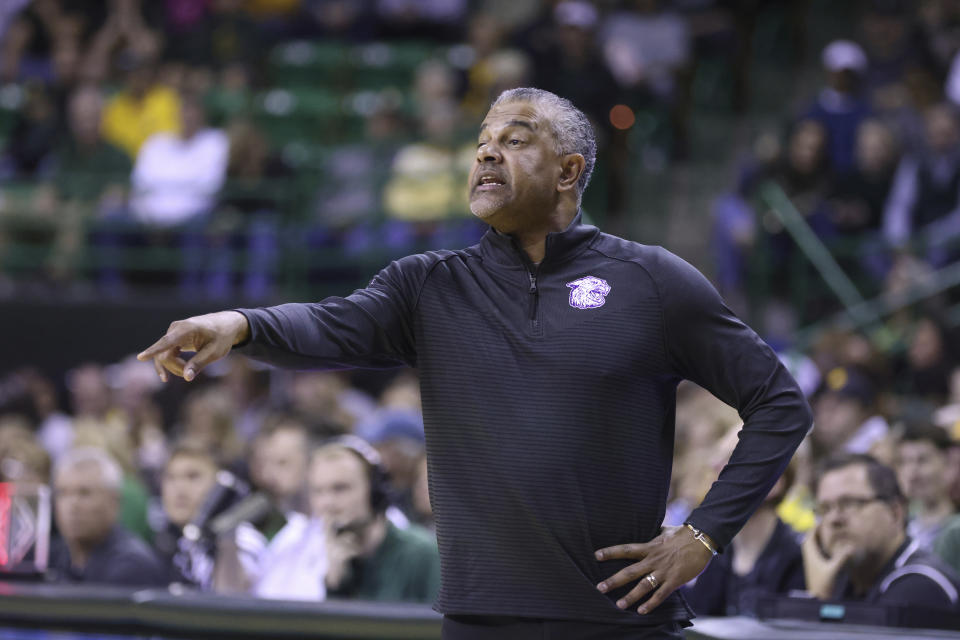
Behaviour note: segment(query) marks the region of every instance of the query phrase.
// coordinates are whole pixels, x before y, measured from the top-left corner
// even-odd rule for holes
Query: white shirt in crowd
[[[224,183],[228,160],[229,142],[225,133],[218,129],[204,129],[188,139],[169,133],[159,133],[149,138],[140,149],[133,169],[131,208],[134,218],[141,223],[164,227],[180,225],[212,208],[216,195]]]

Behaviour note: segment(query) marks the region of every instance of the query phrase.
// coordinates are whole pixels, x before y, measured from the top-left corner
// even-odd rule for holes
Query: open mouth
[[[492,191],[505,186],[505,181],[501,178],[492,174],[486,174],[480,176],[474,188],[475,191]]]

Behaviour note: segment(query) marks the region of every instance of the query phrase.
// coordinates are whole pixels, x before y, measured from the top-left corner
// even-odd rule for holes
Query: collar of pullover
[[[540,264],[560,262],[579,253],[587,247],[600,231],[594,226],[583,224],[581,220],[582,215],[580,210],[565,231],[547,233],[544,259]],[[529,258],[513,237],[496,231],[491,227],[485,234],[480,243],[481,254],[496,263],[508,266],[526,266],[530,264]]]

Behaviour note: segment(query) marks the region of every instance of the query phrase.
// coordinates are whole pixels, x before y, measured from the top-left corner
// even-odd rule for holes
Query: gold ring
[[[645,575],[645,578],[650,584],[653,589],[656,589],[660,584],[656,577],[652,573]]]

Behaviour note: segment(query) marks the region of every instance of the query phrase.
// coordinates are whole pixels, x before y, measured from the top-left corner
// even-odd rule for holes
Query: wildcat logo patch
[[[605,280],[592,276],[586,276],[566,284],[567,287],[571,289],[569,300],[570,306],[579,309],[586,309],[602,307],[605,303],[605,297],[611,292],[611,287]]]

